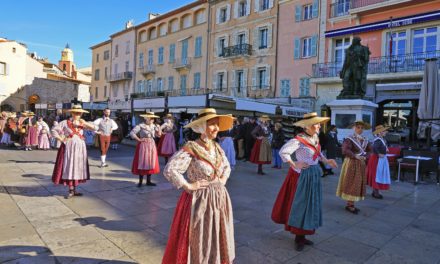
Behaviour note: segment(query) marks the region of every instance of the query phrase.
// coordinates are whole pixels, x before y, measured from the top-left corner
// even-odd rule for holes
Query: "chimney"
[[[127,29],[133,27],[134,23],[133,20],[128,20],[130,21],[127,21],[125,25],[125,29]]]
[[[159,16],[161,14],[157,13],[149,13],[148,16],[148,21],[153,19]]]

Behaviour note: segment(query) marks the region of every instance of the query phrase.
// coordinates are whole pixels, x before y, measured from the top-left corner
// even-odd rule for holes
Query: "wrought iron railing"
[[[252,45],[248,44],[240,44],[232,46],[231,46],[224,48],[222,56],[225,57],[247,56],[250,56],[252,53]]]
[[[330,17],[337,17],[341,16],[348,15],[351,8],[352,2],[347,0],[347,1],[342,2],[338,3],[334,3],[330,5]]]
[[[368,74],[381,74],[401,72],[405,72],[424,71],[425,59],[434,58],[440,58],[440,51],[431,51],[433,52],[413,53],[402,55],[390,56],[376,57],[370,58],[368,66]],[[327,63],[323,63],[313,64],[312,68],[313,72],[312,74],[313,78],[317,78],[338,77],[343,65],[342,62],[329,62]],[[440,59],[436,62],[440,65]]]
[[[131,98],[150,98],[159,97],[163,97],[167,94],[166,93],[165,91],[145,91],[141,92],[133,93],[131,95]]]
[[[351,8],[353,9],[367,6],[380,3],[387,2],[391,0],[351,0]]]
[[[131,80],[133,76],[133,74],[134,73],[126,71],[128,72],[123,72],[111,75],[110,76],[109,81],[112,82],[123,80]]]
[[[191,59],[189,58],[178,58],[178,60],[177,58],[173,64],[173,68],[177,69],[182,68],[187,68],[191,67]]]
[[[154,64],[146,64],[148,65],[144,65],[141,69],[142,73],[145,74],[151,74],[156,72],[156,68]]]

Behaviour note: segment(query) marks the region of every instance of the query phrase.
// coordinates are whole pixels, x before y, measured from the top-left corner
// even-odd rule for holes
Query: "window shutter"
[[[231,6],[229,3],[227,6],[226,17],[226,21],[229,21],[230,20],[231,10]]]
[[[251,1],[249,0],[247,0],[246,7],[246,16],[249,16],[250,15],[251,5]]]
[[[219,24],[220,22],[220,8],[218,8],[216,12],[216,24]]]
[[[254,10],[255,12],[259,12],[260,0],[254,0]]]
[[[317,52],[317,40],[318,36],[317,35],[313,35],[315,36],[312,36],[311,43],[311,56],[314,57],[316,56]]]
[[[253,40],[253,45],[254,49],[258,50],[259,46],[259,29],[258,27],[254,29]]]
[[[300,5],[296,5],[295,8],[295,21],[297,22],[301,21],[302,6]]]
[[[222,86],[225,90],[226,89],[228,88],[228,72],[226,71],[225,70],[224,75]]]
[[[269,0],[269,7],[270,9],[273,8],[274,2],[274,0]]]
[[[300,39],[299,37],[295,37],[294,42],[294,58],[295,60],[300,58]]]
[[[230,75],[232,75],[231,80],[231,85],[229,87],[233,88],[235,91],[235,89],[238,85],[236,83],[236,79],[237,71],[231,71],[232,74]]]
[[[309,78],[305,78],[305,95],[308,96],[309,96],[310,92],[310,80]]]
[[[228,47],[229,45],[229,36],[225,36],[225,47]]]
[[[252,69],[252,90],[256,90],[257,82],[257,69],[258,68],[254,67]]]
[[[246,29],[245,34],[245,43],[247,44],[251,43],[249,41],[249,31],[250,30]]]
[[[236,18],[238,17],[238,9],[239,5],[238,0],[236,0],[234,3],[234,10],[233,17]]]
[[[10,71],[10,67],[8,66],[10,66],[7,62],[5,65],[5,75],[8,76]]]
[[[271,66],[269,65],[267,66],[266,67],[266,83],[263,85],[266,85],[267,89],[271,89],[270,85],[271,83]]]
[[[267,47],[270,48],[272,47],[272,34],[273,36],[272,31],[272,25],[271,23],[268,27],[267,40]]]
[[[243,69],[243,85],[244,89],[248,90],[247,89],[247,83],[248,73],[248,69]]]
[[[312,12],[312,16],[313,18],[317,18],[318,16],[318,10],[319,4],[318,0],[313,0]]]
[[[217,57],[218,57],[219,53],[219,44],[220,46],[219,42],[219,38],[217,38],[215,43],[214,44],[214,56]]]
[[[217,88],[217,83],[218,73],[215,73],[213,77],[213,89],[217,89],[218,87]]]

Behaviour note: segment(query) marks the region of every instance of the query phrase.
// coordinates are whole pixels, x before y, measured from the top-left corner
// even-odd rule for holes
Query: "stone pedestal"
[[[362,120],[368,123],[373,127],[375,123],[375,115],[378,105],[369,101],[364,100],[360,99],[345,99],[343,100],[335,100],[327,104],[331,110],[331,124],[336,125],[338,132],[338,140],[342,140],[354,132],[349,126],[358,120]],[[369,138],[373,137],[372,133],[372,129],[365,129],[363,135]]]

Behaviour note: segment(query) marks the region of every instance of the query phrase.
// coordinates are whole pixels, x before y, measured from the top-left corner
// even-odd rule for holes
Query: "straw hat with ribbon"
[[[389,127],[388,127],[381,125],[377,125],[379,126],[376,126],[374,131],[373,134],[375,135],[388,130],[389,129],[391,128]]]
[[[89,112],[83,109],[82,110],[82,106],[78,104],[76,105],[72,105],[72,108],[68,110],[67,111],[67,112],[74,113],[89,113]]]
[[[328,122],[331,119],[328,117],[319,117],[317,113],[315,112],[311,112],[313,113],[304,114],[303,119],[298,121],[293,124],[295,126],[304,128],[308,126],[315,125],[315,124]]]
[[[259,120],[262,121],[269,121],[270,119],[271,118],[267,115],[263,115],[259,117]]]
[[[159,116],[155,115],[155,113],[153,112],[147,112],[144,114],[139,115],[144,118],[160,118]]]
[[[369,123],[365,122],[362,120],[359,120],[355,121],[352,125],[351,124],[349,128],[353,128],[354,126],[361,125],[365,128],[363,129],[370,129],[371,127],[371,125]]]
[[[227,115],[219,115],[217,114],[215,109],[213,108],[206,108],[201,110],[200,110],[196,119],[185,126],[185,128],[193,128],[211,119],[215,118],[219,118],[219,131],[224,131],[229,130],[233,125],[233,121],[234,119],[231,114]]]
[[[35,113],[33,112],[29,112],[25,115],[28,117],[35,116]]]

